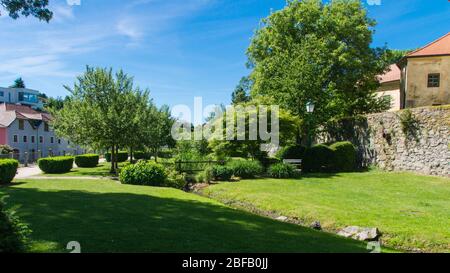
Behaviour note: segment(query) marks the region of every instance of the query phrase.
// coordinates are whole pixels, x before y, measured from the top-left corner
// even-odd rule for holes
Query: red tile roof
[[[394,64],[390,66],[388,70],[385,74],[379,76],[380,80],[379,78],[380,83],[383,83],[395,81],[399,81],[401,78],[401,71],[397,65],[395,64]]]
[[[429,56],[442,55],[450,55],[450,32],[445,35],[437,40],[425,46],[406,55],[406,58],[411,57]]]
[[[52,117],[50,114],[42,112],[37,111],[28,106],[12,104],[4,103],[0,103],[0,126],[4,127],[8,127],[15,119],[34,120],[41,120],[47,122],[51,121]]]

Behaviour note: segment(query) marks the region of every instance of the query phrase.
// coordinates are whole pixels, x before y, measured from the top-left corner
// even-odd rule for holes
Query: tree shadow
[[[367,252],[365,243],[339,237],[331,234],[277,221],[226,207],[208,199],[169,189],[145,190],[150,195],[120,192],[114,193],[99,193],[69,190],[44,191],[34,188],[22,188],[17,183],[1,190],[11,197],[8,200],[9,205],[17,208],[20,217],[29,224],[33,231],[32,238],[34,242],[53,246],[42,251],[66,252],[66,244],[71,241],[79,241],[83,252],[160,252],[228,253],[243,253],[247,252],[260,253],[272,253],[289,252],[293,253],[314,252]],[[154,196],[157,194],[168,197]],[[127,185],[122,190],[127,191]],[[131,191],[140,190],[135,188]]]

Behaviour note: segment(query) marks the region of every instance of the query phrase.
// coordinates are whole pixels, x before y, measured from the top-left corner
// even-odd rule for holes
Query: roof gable
[[[450,55],[450,32],[433,42],[425,46],[406,55],[407,59],[409,57],[434,56],[439,55]]]

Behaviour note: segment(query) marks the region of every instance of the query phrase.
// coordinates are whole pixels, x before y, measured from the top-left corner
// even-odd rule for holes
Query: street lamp
[[[311,125],[312,121],[312,117],[311,117],[315,109],[315,105],[314,102],[310,101],[308,101],[306,105],[306,109],[308,114],[307,117],[307,127],[308,125],[307,132],[308,140],[307,145],[309,149],[312,145],[312,138],[311,131],[312,127]]]

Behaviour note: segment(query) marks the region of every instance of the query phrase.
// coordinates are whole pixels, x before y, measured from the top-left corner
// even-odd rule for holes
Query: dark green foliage
[[[351,142],[338,142],[330,146],[334,153],[334,171],[340,171],[349,172],[355,170],[357,166],[357,152],[354,146]]]
[[[243,160],[234,160],[229,163],[228,164],[227,166],[232,169],[233,173],[234,176],[246,179],[249,178],[253,178],[263,173],[263,168],[260,162],[259,161]]]
[[[282,163],[278,163],[271,166],[268,171],[268,175],[273,178],[293,178],[297,176],[297,174],[294,166],[289,164]]]
[[[19,163],[17,160],[9,159],[0,159],[0,184],[7,184],[11,182],[14,178],[16,174]]]
[[[53,13],[47,8],[50,1],[46,0],[0,0],[0,5],[5,8],[11,18],[16,19],[20,17],[20,15],[27,17],[31,15],[41,20],[48,22],[52,19]]]
[[[300,145],[290,145],[288,146],[287,146],[278,151],[276,157],[280,159],[303,159],[303,158],[306,148]]]
[[[165,149],[158,151],[158,157],[161,158],[167,159],[172,157],[173,155],[173,154],[172,150],[168,149]]]
[[[133,152],[133,158],[136,160],[147,160],[151,159],[151,155],[150,153],[138,151],[139,152]]]
[[[95,154],[86,154],[84,155],[80,155],[75,157],[75,163],[78,167],[83,168],[93,168],[98,166],[99,160],[99,155]]]
[[[216,166],[209,167],[204,171],[208,174],[206,174],[206,177],[210,177],[212,180],[217,181],[230,181],[233,174],[233,170],[229,167],[220,165],[214,165]]]
[[[250,101],[250,93],[249,95],[252,86],[252,82],[249,77],[242,77],[239,83],[232,94],[232,102],[235,106],[235,104],[244,103]]]
[[[417,135],[420,128],[419,123],[410,109],[407,109],[402,111],[399,115],[400,122],[402,129],[403,133],[408,137],[413,137],[417,139]]]
[[[27,237],[29,235],[30,231],[27,226],[28,225],[23,224],[15,214],[14,211],[6,210],[4,201],[5,197],[4,196],[0,198],[0,253],[20,253],[26,251]]]
[[[270,166],[274,165],[275,164],[283,162],[278,158],[268,157],[265,158],[263,158],[260,162],[262,163],[264,170],[268,170]]]
[[[69,171],[73,168],[74,158],[69,156],[62,156],[60,157],[42,158],[38,160],[38,165],[41,170],[45,173],[52,174],[57,174],[71,172]]]
[[[9,87],[11,88],[26,88],[25,84],[22,78],[17,78],[14,82],[14,84]]]
[[[303,164],[303,171],[308,173],[309,172],[329,172],[333,170],[334,154],[333,150],[327,146],[322,144],[320,144],[306,150],[304,156],[302,166]]]
[[[131,164],[121,169],[119,177],[122,184],[142,185],[151,186],[164,186],[166,182],[167,176],[165,169],[162,165],[152,162],[139,162],[136,164]]]
[[[128,153],[129,152],[118,152],[120,153],[116,154],[117,162],[119,162],[119,163],[127,161],[129,156]],[[111,162],[111,153],[106,153],[105,156],[105,158],[107,162]]]

